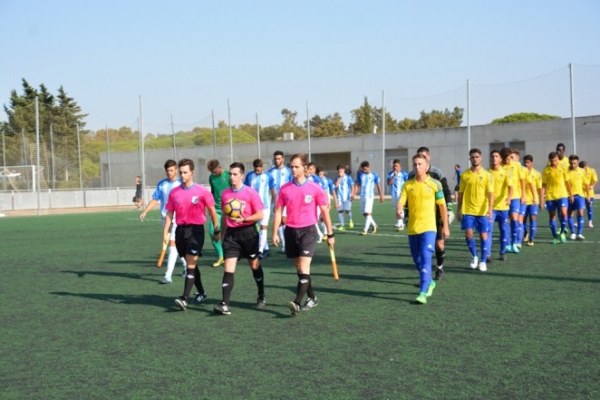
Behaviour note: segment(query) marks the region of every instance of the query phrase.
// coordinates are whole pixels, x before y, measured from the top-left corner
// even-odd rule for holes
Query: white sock
[[[263,252],[267,243],[267,231],[262,229],[261,229],[259,233],[259,252]]]
[[[175,246],[170,246],[168,249],[167,267],[164,278],[169,280],[172,278],[172,274],[177,260],[178,256],[177,250]]]
[[[284,250],[285,248],[285,238],[284,233],[285,225],[279,226],[278,233],[280,240],[281,245]]]
[[[318,236],[323,236],[323,234],[320,229],[319,226],[318,222],[316,225],[315,223],[315,226],[317,230]]]
[[[344,214],[345,213],[342,212],[338,213],[339,221],[340,221],[340,225],[343,227],[345,223],[344,218]]]
[[[396,225],[397,227],[402,228],[404,225],[404,223],[402,219],[398,219]]]
[[[372,218],[369,214],[368,216],[366,216],[365,222],[364,231],[367,232],[372,222]]]

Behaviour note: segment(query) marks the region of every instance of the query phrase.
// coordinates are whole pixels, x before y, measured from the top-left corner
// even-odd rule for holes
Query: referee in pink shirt
[[[318,237],[316,226],[317,220],[317,208],[321,209],[321,214],[326,225],[327,232],[333,232],[327,236],[327,242],[329,246],[333,246],[335,242],[328,206],[328,200],[325,193],[319,185],[308,180],[304,174],[308,163],[308,158],[306,154],[296,154],[291,157],[290,163],[293,179],[281,187],[277,201],[274,215],[272,241],[276,247],[280,242],[278,231],[282,218],[282,210],[285,206],[287,210],[287,219],[284,234],[286,246],[286,255],[293,260],[299,278],[295,300],[289,304],[292,316],[298,315],[299,311],[306,311],[318,305],[317,297],[312,289],[310,273],[310,267]],[[307,301],[301,306],[301,302],[305,294],[309,295]]]
[[[204,242],[204,224],[206,220],[206,209],[208,208],[214,226],[218,227],[219,222],[215,207],[215,202],[211,193],[201,185],[194,183],[193,179],[194,171],[194,162],[189,159],[183,159],[178,162],[178,167],[182,183],[179,187],[173,189],[169,194],[166,207],[167,214],[165,218],[163,237],[168,236],[171,224],[175,212],[177,226],[175,234],[175,239],[177,251],[180,257],[185,257],[187,268],[183,295],[175,300],[176,305],[185,311],[188,305],[188,297],[194,285],[198,291],[193,303],[200,303],[205,300],[207,296],[203,287],[199,270],[196,266],[198,259],[201,255]],[[213,240],[219,241],[220,231],[215,229]]]

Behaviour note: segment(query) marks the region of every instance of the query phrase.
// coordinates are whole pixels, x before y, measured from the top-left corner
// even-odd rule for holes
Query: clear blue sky
[[[171,113],[179,130],[196,125],[210,126],[211,109],[218,119],[227,120],[227,99],[231,102],[232,124],[254,123],[256,113],[262,126],[281,123],[280,109],[297,110],[299,123],[305,119],[307,101],[313,116],[340,112],[346,125],[351,122],[350,111],[361,105],[365,95],[375,106],[381,106],[383,90],[386,106],[394,118],[418,118],[418,111],[466,106],[466,83],[469,78],[473,91],[487,97],[484,103],[472,95],[472,124],[484,123],[512,112],[531,111],[569,116],[568,63],[583,67],[583,76],[595,85],[594,93],[600,92],[600,0],[422,1],[388,0],[354,1],[240,1],[160,0],[130,1],[0,0],[0,102],[7,105],[11,89],[21,92],[21,77],[35,87],[45,84],[54,95],[61,84],[88,114],[87,129],[136,127],[142,96],[144,131],[169,133]],[[521,95],[510,94],[514,83],[523,90],[537,93],[534,100],[520,104]],[[591,96],[590,103],[600,104],[600,98]]]

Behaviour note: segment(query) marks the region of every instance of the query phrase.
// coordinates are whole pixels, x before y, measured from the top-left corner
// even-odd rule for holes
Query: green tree
[[[492,124],[514,123],[538,121],[559,119],[562,117],[552,115],[544,114],[530,113],[525,112],[521,113],[516,113],[505,116],[501,118],[495,119],[490,123]]]
[[[311,137],[320,137],[343,136],[347,135],[346,128],[339,113],[336,112],[332,115],[328,115],[327,117],[323,118],[316,114],[310,121],[311,131]]]
[[[369,103],[367,98],[365,95],[363,105],[360,107],[351,111],[352,116],[354,121],[349,125],[349,130],[356,134],[366,134],[373,133],[375,125],[374,111],[373,107]]]
[[[447,108],[443,111],[433,110],[429,113],[421,110],[420,119],[416,122],[415,129],[433,129],[440,128],[459,127],[462,123],[464,109],[455,106],[451,112]]]

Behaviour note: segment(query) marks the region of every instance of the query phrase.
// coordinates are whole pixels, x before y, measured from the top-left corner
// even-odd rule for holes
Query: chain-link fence
[[[273,148],[268,143],[275,139],[308,140],[307,144],[297,150],[316,155],[320,152],[311,141],[311,128],[307,121],[316,117],[333,125],[340,122],[335,110],[308,109],[282,112],[282,125],[261,127],[259,114],[241,113],[229,108],[226,115],[217,115],[210,111],[196,121],[184,124],[165,112],[165,124],[161,126],[145,126],[141,130],[139,118],[120,128],[109,127],[95,131],[88,131],[75,122],[50,116],[44,102],[19,105],[17,110],[22,117],[2,124],[2,168],[0,174],[0,189],[4,193],[77,191],[81,192],[103,189],[118,191],[111,203],[130,202],[129,195],[123,193],[135,190],[135,178],[138,174],[144,178],[143,186],[149,191],[163,174],[162,165],[165,157],[177,160],[184,154],[198,154],[197,162],[218,156],[225,165],[231,160],[250,161],[255,158],[270,160]],[[489,124],[496,118],[515,113],[530,112],[567,118],[600,114],[600,66],[587,66],[578,65],[565,67],[541,76],[516,82],[490,85],[472,82],[436,95],[417,97],[381,91],[381,96],[369,99],[372,105],[384,109],[399,121],[403,119],[418,119],[423,111],[463,109],[462,126],[469,130],[471,126]],[[390,132],[381,121],[375,121],[375,133]],[[572,131],[564,133],[573,137],[573,150],[576,151],[576,127],[573,122]],[[160,150],[160,160],[144,158],[154,150]],[[134,153],[140,154],[135,163],[123,163],[124,159],[131,159]],[[341,123],[346,128],[344,135],[352,134],[346,127],[353,121],[347,120]],[[203,149],[195,153],[189,153],[190,149]],[[159,110],[143,110],[157,114]],[[340,148],[338,154],[349,150]],[[205,169],[201,162],[197,169]]]

